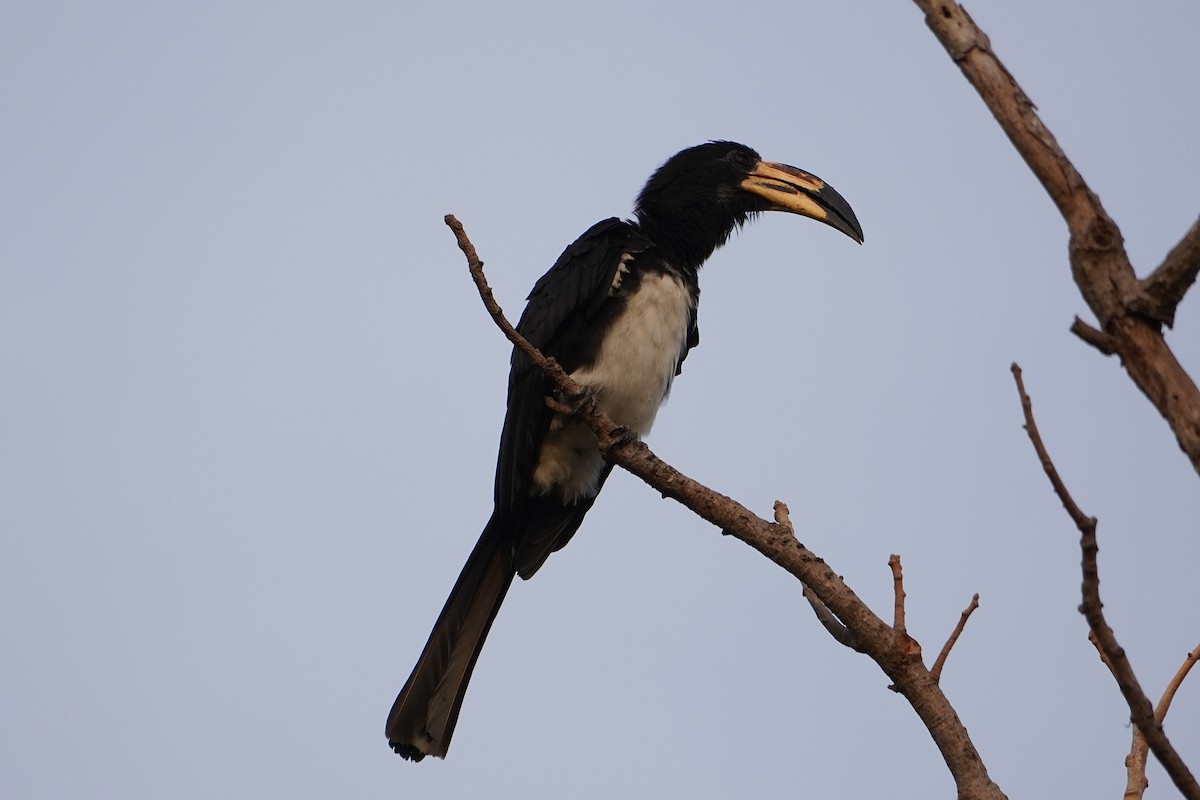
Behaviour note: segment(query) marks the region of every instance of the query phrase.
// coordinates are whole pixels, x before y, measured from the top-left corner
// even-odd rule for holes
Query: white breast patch
[[[602,409],[617,423],[644,437],[650,430],[658,410],[667,395],[686,344],[689,320],[693,309],[693,298],[684,282],[671,274],[647,272],[628,299],[624,310],[614,321],[592,366],[575,370],[571,376],[595,394]],[[603,463],[594,436],[582,423],[556,415],[541,448],[533,479],[535,493],[545,493],[555,488],[568,503],[594,494]]]
[[[628,427],[642,437],[648,433],[673,380],[680,355],[684,348],[693,301],[689,290],[680,279],[670,274],[647,273],[642,276],[638,289],[629,296],[624,310],[603,340],[598,357],[592,365],[575,371],[572,377],[595,393],[602,407],[618,424]]]

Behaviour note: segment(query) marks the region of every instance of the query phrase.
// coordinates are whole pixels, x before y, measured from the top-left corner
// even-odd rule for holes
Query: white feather
[[[572,377],[595,394],[602,409],[616,422],[643,437],[650,432],[658,410],[668,394],[681,354],[685,351],[689,319],[693,309],[693,298],[686,285],[672,274],[645,272],[636,291],[629,295],[624,311],[615,320],[601,344],[597,358],[590,366],[573,371]],[[535,493],[545,493],[555,488],[567,503],[595,495],[597,479],[603,467],[595,436],[581,422],[556,415],[541,448],[533,479]]]

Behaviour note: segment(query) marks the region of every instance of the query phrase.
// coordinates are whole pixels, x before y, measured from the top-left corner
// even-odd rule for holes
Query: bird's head
[[[755,214],[765,211],[783,211],[802,215],[826,223],[861,243],[864,235],[852,209],[839,193],[815,175],[785,164],[763,161],[754,149],[734,142],[715,141],[683,150],[669,159],[654,173],[640,193],[635,211],[640,227],[670,254],[696,268],[737,229]]]

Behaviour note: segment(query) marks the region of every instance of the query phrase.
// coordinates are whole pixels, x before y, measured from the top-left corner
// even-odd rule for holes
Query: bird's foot
[[[627,426],[616,425],[606,432],[605,440],[602,444],[606,451],[629,444],[640,441],[640,438],[637,433]]]
[[[557,413],[572,417],[578,417],[589,404],[594,404],[596,398],[586,389],[577,394],[567,396],[559,391],[545,397],[545,404],[551,410]]]

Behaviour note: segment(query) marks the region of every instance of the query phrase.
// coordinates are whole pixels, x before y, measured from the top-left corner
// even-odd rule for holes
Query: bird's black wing
[[[648,244],[633,224],[613,217],[593,226],[565,249],[551,269],[536,282],[516,329],[544,354],[555,358],[569,374],[590,354],[590,343],[584,339],[597,333],[596,317],[611,310],[610,291],[624,255],[643,250]],[[545,397],[553,391],[550,382],[518,351],[513,351],[509,380],[508,408],[500,443],[495,488],[496,511],[502,515],[517,508],[529,495],[531,480],[539,449],[553,414],[545,405]]]
[[[682,373],[682,365],[690,350],[699,345],[698,312],[698,305],[699,289],[698,286],[693,288],[697,301],[692,306],[689,316],[687,336],[684,347],[678,360],[675,375],[678,376]]]

